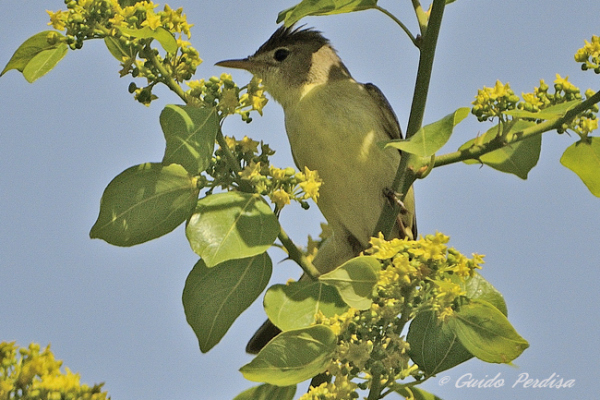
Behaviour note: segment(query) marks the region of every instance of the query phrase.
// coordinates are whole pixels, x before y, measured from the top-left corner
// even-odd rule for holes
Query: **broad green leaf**
[[[59,40],[65,36],[57,32],[53,31],[45,31],[37,34],[26,40],[15,52],[1,73],[0,76],[10,70],[15,69],[23,73],[26,80],[31,83],[47,73],[56,66],[56,64],[67,54],[68,46]],[[53,35],[55,38],[53,45],[48,42],[48,38],[49,34]]]
[[[64,43],[55,48],[44,50],[34,56],[23,70],[23,75],[27,81],[31,83],[38,79],[53,69],[66,54],[69,46]]]
[[[453,367],[473,357],[473,356],[458,340],[456,333],[449,329],[446,323],[438,322],[434,312],[422,312],[411,322],[407,339],[411,346],[410,354],[412,359],[425,371],[431,375]],[[503,296],[486,280],[476,272],[475,275],[463,281],[453,275],[450,280],[460,285],[467,298],[484,300],[499,310],[502,314],[507,315],[507,308]]]
[[[177,42],[173,35],[168,31],[161,27],[154,29],[149,28],[151,27],[146,27],[139,29],[133,29],[122,27],[117,28],[124,34],[128,36],[144,39],[152,38],[157,40],[161,45],[166,52],[173,54],[177,51]]]
[[[249,257],[262,253],[268,249],[276,239],[280,229],[277,218],[270,208],[259,195],[239,192],[229,192],[210,195],[198,201],[195,211],[189,220],[186,229],[186,235],[193,250],[202,257],[207,266],[211,267],[228,260]]]
[[[171,32],[162,27],[158,27],[158,28],[154,30],[154,33],[152,37],[156,39],[167,52],[172,54],[176,53],[178,48],[177,41]]]
[[[558,104],[548,107],[544,109],[543,110],[544,113],[551,113],[556,115],[557,116],[564,116],[568,110],[569,110],[582,102],[582,100],[573,100]]]
[[[340,315],[349,308],[343,301],[335,288],[324,284],[318,281],[301,281],[299,282],[292,282],[285,285],[279,284],[270,287],[265,294],[264,303],[265,310],[270,320],[280,329],[284,331],[307,327],[315,322],[315,314],[319,311],[323,313],[326,317],[332,317],[337,314]]]
[[[137,52],[135,45],[131,45],[127,46],[118,39],[114,37],[110,36],[106,36],[104,39],[105,44],[110,53],[120,62],[122,62],[124,57],[129,58],[134,58]]]
[[[563,154],[560,160],[561,164],[578,175],[593,195],[600,197],[600,137],[588,137],[587,140],[581,140],[568,147]]]
[[[551,106],[537,112],[533,112],[522,110],[510,110],[502,113],[517,118],[527,118],[539,120],[548,120],[564,116],[568,110],[577,105],[581,103],[581,100],[573,100],[566,102]]]
[[[445,323],[439,321],[434,311],[425,311],[418,314],[410,324],[407,336],[407,341],[410,345],[409,355],[414,362],[424,371],[429,375],[434,375],[440,372],[451,368],[464,362],[473,357],[458,340],[456,333],[452,332]]]
[[[409,140],[394,140],[386,144],[385,147],[391,147],[399,149],[403,151],[425,157],[431,156],[444,146],[449,139],[453,131],[454,127],[468,116],[470,112],[470,108],[460,108],[453,113],[450,114],[438,121],[423,127],[414,135]]]
[[[483,278],[477,271],[472,277],[467,278],[463,281],[454,274],[450,278],[454,283],[458,284],[465,293],[466,297],[470,299],[477,299],[484,300],[495,307],[507,317],[507,307],[503,295],[489,282]]]
[[[509,110],[502,113],[516,118],[523,118],[541,120],[548,120],[553,119],[559,117],[565,113],[557,112],[550,112],[543,110],[538,112],[534,112],[523,110]]]
[[[219,342],[240,314],[252,304],[268,284],[272,271],[272,261],[266,252],[253,257],[227,261],[209,269],[202,260],[198,261],[187,277],[182,297],[186,318],[198,338],[200,349],[204,354]]]
[[[199,190],[196,184],[196,178],[192,177],[182,166],[175,164],[167,166],[156,163],[147,163],[131,167],[120,174],[109,183],[102,196],[99,216],[90,232],[90,238],[100,238],[111,244],[119,246],[132,246],[161,236],[171,231],[186,220],[192,213],[197,201]]]
[[[280,12],[277,19],[277,24],[285,20],[285,26],[290,26],[306,16],[319,16],[346,13],[374,8],[377,4],[377,0],[302,0],[299,4]]]
[[[520,355],[529,346],[528,342],[519,335],[506,318],[498,309],[485,301],[475,299],[463,305],[448,318],[447,323],[450,330],[456,334],[461,344],[474,356],[486,362],[495,363],[510,363]]]
[[[246,390],[238,395],[232,400],[293,400],[296,390],[296,385],[280,387],[268,384],[261,384],[263,385],[256,386]]]
[[[263,382],[279,386],[286,386],[293,385],[311,378],[324,371],[329,364],[335,351],[337,340],[336,336],[330,328],[322,325],[317,325],[310,327],[281,333],[268,343],[251,362],[243,366],[240,370],[247,380],[259,382]]]
[[[219,128],[219,123],[215,108],[204,108],[188,106],[167,105],[160,114],[160,122],[166,141],[166,148],[163,160],[164,164],[176,163],[182,165],[190,174],[195,175],[200,173],[208,167],[213,153],[216,135]]]
[[[518,142],[483,155],[480,159],[482,163],[502,172],[511,173],[525,180],[529,172],[538,162],[541,149],[541,135],[535,136]],[[476,143],[484,144],[492,140],[496,137],[498,130],[498,124],[489,130],[480,138],[470,140],[461,146],[459,150],[467,149]],[[535,124],[534,122],[521,120],[515,123],[510,132],[515,134]],[[466,160],[465,163],[470,164],[475,164],[480,162],[477,160]]]
[[[403,396],[408,399],[421,400],[443,400],[435,395],[417,387],[411,387],[409,388],[407,387],[396,390],[396,394],[397,393]]]
[[[380,263],[375,257],[369,256],[362,256],[351,259],[334,270],[319,277],[320,281],[337,288],[343,300],[350,306],[360,310],[368,309],[371,305],[372,301],[372,291],[377,282],[377,273],[380,268]]]

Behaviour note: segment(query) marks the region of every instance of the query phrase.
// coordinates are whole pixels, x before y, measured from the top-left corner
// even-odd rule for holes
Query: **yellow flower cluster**
[[[556,78],[554,82],[554,93],[549,93],[549,86],[544,80],[540,80],[540,86],[535,88],[532,93],[522,93],[523,101],[518,104],[517,108],[531,112],[538,112],[549,107],[576,100],[582,100],[580,89],[570,82],[568,76],[563,78],[560,74],[556,74]],[[563,126],[559,131],[560,134],[569,129],[575,132],[581,136],[587,136],[589,133],[598,128],[597,111],[598,113],[598,105],[594,105],[593,107],[575,118],[572,122]],[[591,97],[595,92],[589,88],[585,93],[586,98]]]
[[[0,399],[15,400],[35,399],[60,400],[107,400],[107,393],[101,391],[102,384],[91,387],[80,383],[80,376],[71,372],[67,367],[64,374],[60,370],[63,361],[56,360],[48,345],[42,352],[38,344],[30,344],[28,348],[18,348],[14,342],[0,342]]]
[[[250,190],[260,194],[268,196],[279,211],[292,201],[298,201],[304,209],[309,207],[307,200],[311,199],[316,202],[319,195],[319,188],[322,182],[317,173],[306,168],[303,172],[297,172],[294,168],[290,167],[283,169],[277,168],[271,165],[269,158],[274,152],[265,144],[252,140],[246,136],[240,140],[225,135],[224,139],[230,153],[243,168],[237,175],[232,175],[232,170],[222,148],[217,149],[211,165],[207,170],[208,174],[214,178],[213,182],[207,186],[219,186],[225,189],[232,189],[239,188],[239,180],[251,186]],[[248,190],[248,186],[243,190]]]
[[[292,168],[280,169],[273,166],[259,162],[252,161],[240,174],[241,178],[251,182],[255,188],[257,193],[268,195],[279,211],[293,200],[301,203],[306,200],[311,199],[316,202],[319,194],[318,191],[322,183],[316,171],[310,171],[306,166],[304,172],[297,172]]]
[[[356,391],[358,387],[356,383],[350,380],[347,375],[340,374],[335,376],[334,382],[327,382],[323,383],[317,387],[311,387],[309,391],[298,399],[300,400],[347,400],[358,399],[359,395]]]
[[[398,239],[386,240],[380,235],[371,239],[371,247],[365,252],[382,262],[370,309],[363,310],[350,308],[343,314],[327,318],[322,313],[317,314],[315,323],[328,326],[338,337],[336,352],[326,372],[333,378],[333,383],[325,383],[312,389],[300,399],[308,400],[319,399],[350,399],[359,397],[358,390],[368,390],[374,379],[379,379],[382,386],[392,386],[396,381],[420,374],[419,366],[412,364],[408,353],[410,347],[402,333],[407,322],[422,309],[436,311],[440,320],[451,315],[457,302],[465,293],[460,283],[473,275],[483,262],[483,256],[475,255],[470,259],[447,245],[449,237],[438,232],[415,241]]]
[[[501,116],[502,112],[515,109],[517,104],[520,99],[515,94],[508,83],[503,84],[498,80],[493,88],[487,87],[478,90],[478,94],[473,102],[472,114],[476,116],[479,121],[484,121]]]
[[[585,40],[585,45],[577,51],[574,57],[576,61],[581,63],[582,70],[593,70],[596,74],[600,74],[600,36],[593,35],[590,41]]]
[[[465,294],[460,287],[451,277],[455,277],[461,280],[472,276],[483,262],[483,256],[475,254],[471,260],[452,248],[446,247],[450,237],[438,232],[434,235],[429,235],[416,241],[394,239],[390,241],[384,240],[382,235],[371,239],[371,247],[367,252],[382,261],[384,267],[380,273],[377,291],[381,300],[373,303],[372,309],[379,313],[382,318],[394,317],[399,313],[406,290],[418,290],[418,296],[423,300],[421,305],[439,311],[451,306],[456,299]]]
[[[259,79],[253,78],[248,85],[240,88],[234,82],[231,75],[227,73],[223,73],[218,77],[212,77],[207,81],[203,79],[186,82],[189,89],[186,93],[192,102],[198,103],[198,105],[209,107],[216,107],[221,118],[235,113],[240,115],[244,121],[251,122],[250,112],[255,111],[262,115],[262,110],[268,101],[265,95],[265,91]]]
[[[502,121],[506,120],[504,112],[517,109],[532,113],[536,113],[553,106],[576,100],[582,100],[580,89],[570,82],[568,76],[563,78],[561,75],[557,74],[553,85],[554,93],[549,92],[550,86],[540,79],[540,85],[531,93],[522,93],[522,100],[513,92],[508,83],[503,85],[499,80],[493,88],[485,87],[479,90],[476,98],[473,102],[472,114],[476,115],[479,121],[484,121],[497,117]],[[597,114],[599,106],[595,104],[592,108],[581,114],[568,124],[563,125],[557,132],[562,133],[569,129],[584,137],[594,130],[598,128]],[[587,99],[595,93],[590,88],[585,94]],[[533,117],[525,117],[529,120],[539,120]]]
[[[143,104],[148,105],[157,97],[152,94],[153,87],[160,82],[171,86],[190,79],[202,61],[198,53],[185,38],[189,39],[191,35],[190,29],[192,25],[188,23],[182,9],[173,10],[166,4],[162,11],[154,11],[159,6],[151,1],[139,1],[129,6],[122,6],[118,0],[66,0],[68,11],[48,11],[50,18],[49,24],[58,30],[66,30],[66,35],[58,40],[63,40],[73,49],[80,49],[83,45],[84,40],[103,38],[109,50],[121,63],[120,76],[131,74],[133,78],[146,78],[147,86],[139,88],[132,82],[128,90],[135,95],[135,99]],[[150,45],[160,43],[165,52],[164,56],[160,55],[158,50]],[[57,38],[56,34],[47,36],[49,41],[55,42]]]
[[[162,12],[154,12],[158,5],[150,1],[139,1],[130,6],[121,6],[119,0],[67,0],[66,4],[68,11],[47,11],[50,17],[49,25],[60,31],[66,30],[68,44],[74,43],[73,49],[80,48],[84,39],[101,38],[109,36],[119,38],[122,33],[119,29],[138,29],[146,27],[155,30],[160,27],[170,32],[183,34],[191,38],[190,29],[192,25],[188,23],[182,9],[173,10],[166,4]]]

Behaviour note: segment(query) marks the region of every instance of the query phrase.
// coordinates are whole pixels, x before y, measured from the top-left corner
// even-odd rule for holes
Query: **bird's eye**
[[[285,60],[289,54],[289,50],[285,48],[281,48],[277,50],[276,50],[274,54],[274,59],[280,62],[281,62]]]

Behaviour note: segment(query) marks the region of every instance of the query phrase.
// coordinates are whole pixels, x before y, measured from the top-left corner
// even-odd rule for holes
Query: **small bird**
[[[246,70],[262,80],[266,90],[282,107],[285,115],[285,126],[295,163],[301,171],[306,167],[317,171],[323,182],[320,188],[317,204],[333,233],[321,246],[312,263],[322,273],[328,272],[357,255],[367,247],[389,194],[402,153],[393,149],[382,149],[378,143],[403,137],[397,118],[382,92],[373,84],[356,82],[330,43],[320,32],[310,28],[281,26],[253,55],[246,58],[221,61],[215,65]],[[404,201],[405,211],[398,216],[394,237],[413,239],[417,236],[412,187]],[[257,353],[278,331],[268,320],[251,339],[246,349],[250,353]]]

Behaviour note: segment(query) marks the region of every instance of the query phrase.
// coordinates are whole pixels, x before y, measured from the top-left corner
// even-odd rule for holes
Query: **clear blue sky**
[[[118,64],[100,43],[86,43],[82,51],[70,52],[54,71],[30,85],[14,70],[0,79],[0,341],[51,343],[56,356],[89,383],[104,381],[112,399],[231,399],[250,384],[236,370],[251,359],[243,350],[247,339],[263,319],[260,301],[238,319],[222,342],[208,354],[200,354],[195,336],[185,320],[180,298],[185,279],[197,259],[180,228],[167,236],[133,248],[119,248],[88,238],[104,187],[117,174],[133,164],[160,160],[165,146],[157,119],[163,106],[180,100],[165,90],[157,92],[161,99],[148,108],[134,102],[126,90],[131,79],[118,77]],[[599,351],[600,199],[594,198],[577,177],[558,163],[561,153],[575,139],[567,135],[545,134],[541,159],[527,181],[477,166],[456,165],[436,170],[416,187],[419,230],[423,234],[439,230],[451,236],[451,244],[466,254],[477,252],[487,255],[483,275],[505,295],[511,322],[532,346],[511,367],[470,361],[431,380],[425,387],[445,399],[537,399],[592,398],[598,389]],[[596,0],[496,1],[458,0],[446,8],[425,122],[432,122],[460,107],[469,106],[478,88],[493,85],[497,79],[510,83],[516,93],[529,92],[542,78],[551,83],[558,72],[582,88],[600,89],[600,76],[581,72],[572,55],[593,34],[599,35],[600,2]],[[383,14],[371,11],[349,15],[305,19],[304,23],[319,28],[330,39],[357,80],[376,83],[390,100],[405,128],[418,55],[401,31]],[[222,73],[215,61],[249,55],[275,30],[276,13],[294,1],[234,1],[204,2],[179,0],[169,5],[183,8],[194,25],[192,41],[205,61],[198,70],[198,78]],[[23,40],[48,27],[46,9],[63,9],[63,1],[30,2],[3,0],[0,18],[0,64],[4,65]],[[263,116],[248,126],[232,119],[225,124],[225,134],[263,139],[278,151],[274,161],[280,167],[292,165],[279,106],[271,101]],[[283,223],[299,243],[310,233],[316,236],[321,218],[314,206],[308,214],[292,207],[284,210]],[[570,390],[510,388],[521,372],[542,380],[553,373],[577,382]],[[479,379],[500,373],[506,384],[500,389],[457,389],[453,383],[466,372]],[[449,152],[488,127],[471,120],[461,124],[445,150]],[[379,2],[415,28],[408,1],[383,1]],[[291,262],[276,263],[273,283],[299,275]],[[234,71],[234,78],[242,85],[250,78],[244,71]],[[285,258],[282,252],[272,251],[275,262]],[[442,376],[451,376],[448,384],[440,385]]]

